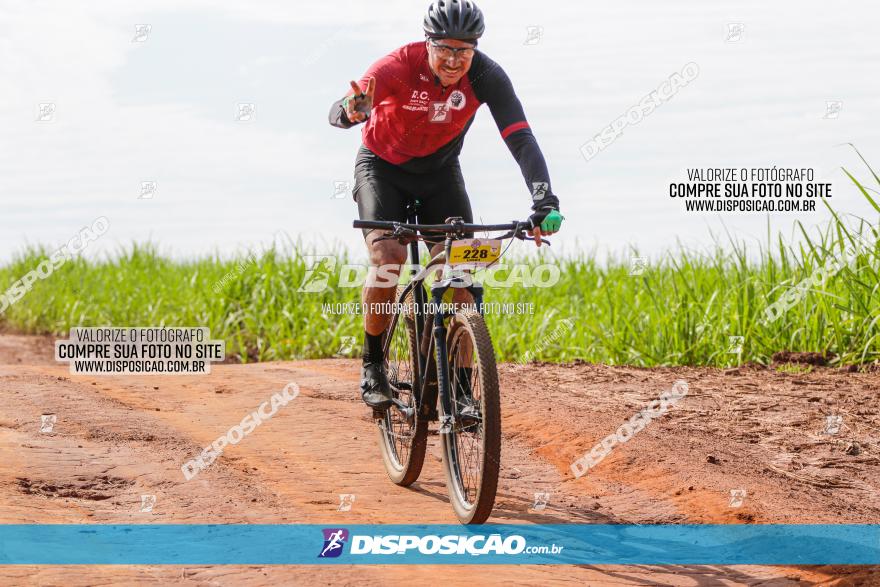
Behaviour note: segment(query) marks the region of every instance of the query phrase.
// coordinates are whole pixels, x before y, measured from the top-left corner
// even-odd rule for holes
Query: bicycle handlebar
[[[399,227],[404,229],[439,232],[478,231],[519,230],[532,228],[529,222],[514,222],[503,224],[496,224],[490,225],[465,223],[451,224],[411,224],[403,222],[391,221],[379,221],[355,220],[353,223],[353,228],[369,229],[385,229],[394,230]]]
[[[404,222],[390,221],[355,220],[352,228],[371,229],[385,229],[393,232],[379,238],[384,239],[396,239],[404,244],[418,238],[415,231],[424,232],[441,232],[450,235],[454,234],[461,236],[465,233],[481,231],[509,231],[504,234],[492,238],[497,239],[516,238],[522,240],[536,240],[523,233],[533,228],[529,221],[514,221],[504,224],[477,224],[458,222],[439,224],[412,224]],[[548,240],[542,239],[542,244],[551,245]]]

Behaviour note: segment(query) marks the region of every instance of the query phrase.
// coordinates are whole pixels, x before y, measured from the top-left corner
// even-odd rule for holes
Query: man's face
[[[473,50],[475,43],[452,39],[428,39],[426,43],[428,48],[428,58],[431,69],[439,78],[442,86],[449,86],[458,82],[469,71],[473,58]],[[449,49],[470,49],[470,51],[460,52],[454,52]]]

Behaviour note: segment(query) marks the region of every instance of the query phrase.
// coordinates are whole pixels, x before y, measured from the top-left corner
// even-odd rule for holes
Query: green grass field
[[[835,214],[835,222],[812,235],[800,226],[803,238],[793,245],[771,235],[760,251],[748,251],[743,243],[732,241],[709,255],[677,250],[646,266],[642,275],[631,275],[630,254],[602,262],[588,255],[559,261],[560,280],[553,288],[488,288],[488,302],[534,304],[534,315],[489,315],[487,319],[500,360],[517,361],[527,358],[562,362],[577,359],[608,364],[729,366],[752,361],[768,363],[773,352],[784,350],[835,353],[833,364],[869,363],[880,359],[880,294],[878,230],[876,222],[845,222]],[[322,314],[322,304],[360,302],[360,288],[338,288],[336,278],[324,293],[298,293],[309,263],[302,257],[310,252],[300,246],[233,260],[206,258],[183,262],[166,259],[151,246],[140,245],[98,262],[73,258],[45,279],[38,279],[31,290],[0,314],[0,325],[20,332],[66,334],[71,326],[208,326],[213,337],[227,340],[227,355],[240,355],[243,361],[333,357],[346,336],[355,336],[358,342],[348,356],[359,355],[362,332],[362,316]],[[31,247],[0,269],[0,292],[37,266],[52,251]],[[767,320],[767,307],[786,296],[793,303],[774,320]],[[869,189],[846,172],[879,214],[880,210]],[[868,244],[851,253],[858,234]],[[532,267],[543,262],[537,255],[524,260]],[[349,262],[344,252],[339,254],[338,263]],[[870,170],[879,187],[880,178]]]

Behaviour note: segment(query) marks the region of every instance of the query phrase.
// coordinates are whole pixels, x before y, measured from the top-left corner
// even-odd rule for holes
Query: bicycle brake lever
[[[530,237],[526,235],[521,231],[513,236],[521,240],[535,241],[534,237]],[[551,243],[547,240],[543,238],[541,240],[541,244],[545,244],[550,247]]]
[[[405,245],[418,240],[418,236],[416,232],[408,229],[402,229],[396,231],[390,238],[398,241],[400,244]]]
[[[525,240],[534,241],[534,237],[526,236],[526,231],[534,229],[527,228],[528,225],[524,223],[515,230],[513,236],[521,240]],[[546,243],[549,247],[551,244],[549,240],[542,238],[541,242],[542,244]]]
[[[399,227],[390,232],[387,232],[381,236],[374,239],[374,241],[389,240],[396,240],[405,244],[406,244],[416,237],[416,233],[411,230]]]

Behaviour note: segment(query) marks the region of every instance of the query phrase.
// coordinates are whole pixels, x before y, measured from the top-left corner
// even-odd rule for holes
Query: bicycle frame
[[[427,308],[424,281],[435,266],[442,262],[444,267],[442,278],[432,284],[430,290],[433,307],[440,309],[445,294],[451,288],[469,290],[479,312],[483,314],[483,286],[470,279],[466,282],[461,275],[455,275],[447,261],[450,257],[454,237],[462,238],[476,230],[496,231],[505,230],[510,231],[495,239],[516,238],[523,240],[535,240],[522,234],[531,227],[528,222],[516,221],[507,224],[487,225],[466,224],[461,217],[448,218],[443,225],[418,225],[418,213],[419,201],[408,202],[406,208],[407,220],[405,228],[401,223],[388,221],[354,221],[353,228],[359,228],[395,230],[388,238],[408,239],[408,250],[411,281],[405,287],[396,301],[402,305],[409,292],[413,293],[415,331],[418,355],[416,380],[413,386],[414,401],[422,418],[431,421],[439,420],[436,410],[438,396],[445,415],[451,414],[451,391],[449,387],[445,318],[451,314],[438,311],[434,313],[430,336],[422,309]],[[415,236],[415,230],[426,230],[445,233],[444,251],[431,259],[425,267],[420,268],[418,240]],[[393,332],[400,313],[394,313],[389,331]],[[408,408],[395,401],[395,406],[409,417]],[[385,341],[384,351],[387,357],[391,339]]]
[[[453,235],[447,234],[444,243],[444,251],[431,259],[426,266],[419,269],[419,240],[409,242],[410,280],[396,301],[401,305],[409,293],[413,292],[415,333],[418,353],[416,381],[413,391],[415,403],[422,418],[431,421],[438,421],[438,414],[436,409],[438,396],[445,415],[452,414],[452,403],[448,369],[446,338],[447,330],[443,321],[449,314],[438,311],[433,314],[433,323],[429,337],[424,313],[420,310],[426,307],[426,293],[423,283],[438,262],[444,262],[444,273],[442,278],[431,285],[431,300],[434,308],[440,308],[445,294],[450,288],[465,289],[472,295],[477,308],[482,312],[484,286],[471,280],[468,284],[461,276],[453,275],[451,267],[445,261],[450,257]],[[407,204],[407,224],[417,224],[417,204]],[[396,314],[392,320],[399,319]]]

